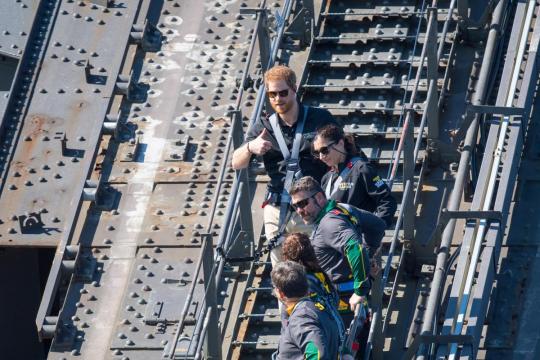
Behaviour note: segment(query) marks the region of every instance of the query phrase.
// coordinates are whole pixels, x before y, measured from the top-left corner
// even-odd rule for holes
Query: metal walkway
[[[375,281],[370,297],[372,322],[364,358],[507,358],[522,355],[534,358],[539,335],[530,325],[535,315],[538,240],[535,214],[538,166],[536,97],[539,4],[534,0],[469,1],[385,0],[182,1],[178,0],[8,0],[0,4],[0,259],[3,285],[12,296],[0,302],[0,315],[10,321],[19,296],[24,314],[34,319],[41,345],[17,339],[5,329],[1,353],[32,358],[134,359],[267,358],[276,349],[280,324],[276,301],[271,295],[268,259],[227,264],[226,257],[248,257],[266,245],[259,208],[267,179],[258,165],[235,173],[229,166],[230,155],[241,143],[248,124],[268,111],[261,79],[263,71],[276,62],[290,64],[301,76],[301,97],[305,104],[327,108],[346,127],[391,187],[400,204],[395,221],[383,240],[384,275]]]

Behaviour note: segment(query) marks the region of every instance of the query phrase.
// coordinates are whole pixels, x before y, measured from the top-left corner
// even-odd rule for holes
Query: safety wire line
[[[452,334],[461,334],[470,298],[477,265],[479,260],[482,243],[484,237],[487,229],[488,223],[487,219],[480,219],[471,255],[466,274],[466,281],[461,293],[459,307],[459,311]],[[529,0],[525,21],[522,26],[520,41],[516,57],[514,59],[514,65],[513,72],[508,94],[505,103],[506,107],[512,107],[521,69],[522,60],[525,54],[529,32],[533,18],[533,13],[536,4],[536,0]],[[482,210],[486,211],[490,209],[496,186],[498,172],[503,157],[506,135],[510,121],[510,116],[503,116],[500,126],[497,145],[490,169],[488,185],[482,206]],[[458,350],[458,344],[455,343],[451,345],[449,360],[453,360],[456,358]]]
[[[193,281],[184,304],[182,312],[180,316],[179,322],[175,332],[173,338],[169,352],[165,354],[165,358],[174,358],[174,354],[176,350],[178,343],[180,335],[183,329],[183,325],[192,300],[197,281],[201,270],[204,252],[204,248],[202,246],[199,254],[199,258],[197,263],[193,277]]]
[[[214,281],[215,285],[215,291],[217,291],[223,268],[229,253],[238,237],[236,237],[232,244],[229,244],[232,237],[232,230],[227,232],[223,246],[225,254],[215,253],[211,270],[209,276],[207,277],[208,281]],[[203,307],[197,318],[196,325],[196,331],[200,326],[201,319],[205,321],[207,327],[208,325],[206,317],[210,316],[203,313],[206,309]],[[232,219],[234,219],[238,216],[239,206],[239,201],[241,194],[242,188],[240,188],[238,197],[235,203]],[[197,270],[195,275],[191,293],[192,294],[202,266],[202,261],[198,263]],[[212,241],[212,236],[211,235],[204,238],[202,245],[200,259],[203,259],[204,253],[204,248],[205,244],[204,241]],[[209,287],[206,286],[201,306],[206,305],[206,300],[208,295]],[[191,347],[193,340],[196,338],[195,333],[191,338],[187,349]],[[185,305],[185,309],[187,310],[192,299],[187,299]],[[179,326],[177,330],[177,335],[182,331],[181,326]],[[177,338],[175,343],[176,345],[178,340]],[[170,354],[173,355],[173,349]],[[188,356],[187,352],[184,358]],[[215,308],[213,311],[217,311]],[[205,335],[203,332],[203,338]]]
[[[402,202],[398,218],[395,226],[390,248],[384,270],[380,286],[381,291],[380,295],[382,300],[383,292],[387,282],[389,275],[391,264],[393,260],[395,249],[397,246],[397,241],[399,232],[403,219],[403,213],[404,203]],[[375,327],[378,322],[378,320],[382,315],[382,303],[378,308],[374,309],[372,316],[372,320],[368,337],[368,341],[364,355],[364,359],[369,359],[371,354],[373,343],[373,336],[375,336]],[[412,56],[407,81],[407,88],[409,87],[410,77],[411,79],[414,59],[414,55],[416,52],[418,41],[415,41],[413,48]],[[402,105],[403,105],[398,125],[400,128],[403,121],[404,107],[407,95],[407,91],[405,91],[403,96]],[[393,183],[393,178],[389,180],[392,168],[392,162],[389,166],[387,178],[388,184],[391,190]],[[404,185],[404,194],[407,194],[411,185],[409,180]],[[422,17],[420,17],[417,29],[417,35],[419,35],[422,22]],[[392,159],[395,155],[395,151],[397,143],[397,139],[395,139],[392,154]],[[422,14],[425,14],[426,1],[424,0],[422,4]],[[395,161],[399,161],[399,154],[398,154]],[[421,73],[421,66],[419,66],[418,72]],[[402,130],[402,138],[406,132]]]
[[[403,200],[402,202],[397,222],[396,224],[392,241],[391,251],[389,253],[389,258],[387,261],[383,277],[383,282],[382,286],[384,287],[388,279],[390,267],[394,254],[395,246],[393,246],[397,239],[397,235],[401,227],[403,214]],[[420,125],[419,137],[416,142],[414,150],[414,157],[413,162],[416,162],[418,155],[421,142],[421,136],[424,130],[427,116],[424,116]],[[449,13],[446,23],[448,23],[450,19],[455,5],[455,1],[452,1],[450,5],[448,13]],[[399,162],[401,151],[398,149],[393,165],[395,171]],[[406,181],[404,185],[404,194],[408,193],[407,185],[414,186],[412,182]],[[423,66],[423,61],[426,56],[422,56],[420,66],[418,70],[417,75],[421,73]],[[391,187],[396,173],[394,170],[392,176],[389,181]],[[439,46],[438,54],[442,54],[442,48]],[[412,96],[410,102],[412,106],[414,99]],[[444,43],[445,37],[443,37],[440,43]],[[445,23],[445,34],[446,36],[447,27]],[[417,77],[416,84],[418,84],[419,75]],[[404,130],[408,124],[408,121],[404,126]],[[425,0],[423,5],[425,7]],[[437,64],[439,60],[437,57]],[[397,142],[398,138],[394,140]],[[399,139],[403,139],[403,136]]]
[[[246,82],[251,64],[257,39],[258,32],[254,30],[249,47],[248,56],[243,70],[236,102],[234,110],[239,111],[243,100],[244,90],[244,85]],[[210,233],[214,220],[215,214],[217,209],[218,199],[224,179],[227,166],[227,161],[224,161],[221,167],[214,198],[212,212],[211,210],[206,232]],[[229,156],[232,148],[233,140],[233,128],[234,124],[231,124],[231,130],[227,140],[226,147],[223,158],[226,160]],[[259,28],[261,20],[261,16],[259,15],[255,24],[255,29]],[[266,0],[263,0],[260,6],[261,9],[266,6]],[[234,112],[231,116],[235,116]],[[236,191],[232,195],[236,195]]]
[[[229,253],[231,249],[238,237],[236,237],[232,244],[228,245],[232,237],[232,231],[228,231],[224,242],[223,247],[226,252],[225,254],[215,253],[212,266],[211,271],[208,277],[208,281],[215,281],[215,290],[217,291],[223,268]],[[194,281],[189,296],[193,294],[200,271],[203,265],[202,261],[198,261],[197,268],[194,278]],[[242,188],[241,188],[234,207],[232,218],[235,219],[238,215],[239,204],[238,204],[241,194]],[[196,322],[196,329],[200,327],[200,321],[202,320],[207,321],[204,314],[205,308],[202,308]],[[205,241],[212,241],[213,236],[210,235],[205,237],[202,243],[200,259],[202,260],[204,256],[204,251]],[[206,286],[201,306],[206,304],[206,300],[208,295],[209,287]],[[191,299],[188,295],[188,299],[186,300],[183,315],[186,313],[191,302]],[[180,334],[185,317],[183,316],[177,330],[177,334]],[[178,341],[178,336],[176,336],[175,343],[169,354],[172,357]],[[195,334],[191,338],[187,349],[191,347],[193,341],[196,337]],[[187,352],[185,356],[189,356]]]
[[[200,324],[201,320],[204,321],[201,332],[198,333],[203,335],[199,340],[197,347],[198,348],[197,353],[199,352],[206,333],[205,329],[209,326],[209,318],[210,316],[209,311],[217,311],[217,309],[211,309],[208,307],[206,307],[206,300],[210,289],[207,285],[202,299],[201,306],[201,310],[197,319],[196,324]],[[228,250],[223,257],[219,254],[214,254],[214,262],[210,273],[207,280],[211,282],[214,277],[215,285],[215,291],[217,291],[217,287],[218,285],[217,281],[220,277],[220,271],[222,268],[226,258],[227,258],[234,242],[229,247],[228,245],[230,238],[232,234],[227,237],[228,240],[225,244],[225,248],[228,248]],[[196,337],[195,334],[191,338],[187,349],[191,348],[193,341]],[[211,241],[212,236],[206,237],[204,241]],[[188,351],[182,359],[187,359],[189,352]],[[203,248],[206,245],[202,244]],[[236,205],[236,209],[238,208]]]
[[[207,331],[209,324],[211,315],[213,311],[217,311],[217,309],[213,309],[210,307],[208,307],[204,319],[202,329],[201,331],[202,335],[198,344],[197,343],[197,347],[195,355],[195,360],[197,360],[201,359],[202,353],[202,349],[203,343],[207,335]]]
[[[409,90],[413,69],[414,57],[416,53],[417,47],[419,43],[420,32],[423,19],[426,14],[426,0],[423,0],[421,8],[422,9],[418,17],[419,19],[416,31],[414,44],[410,61],[406,84],[405,88]],[[401,128],[402,124],[404,120],[404,115],[406,114],[405,107],[406,102],[409,91],[405,90],[402,99],[402,107],[400,112],[400,116],[398,122],[397,128]],[[394,179],[395,173],[393,176],[392,174],[393,161],[389,165],[387,176],[387,181],[391,190]],[[396,154],[396,149],[398,146],[398,137],[394,141],[391,157],[395,161],[399,162],[400,153]],[[416,94],[416,89],[418,85],[418,81],[415,81],[415,84],[413,84],[413,90],[411,93],[411,100],[414,101],[413,95],[414,97]],[[417,71],[419,75],[422,71],[423,57],[420,60],[420,65]],[[396,156],[396,159],[393,157]],[[402,135],[403,137],[403,130]]]
[[[204,321],[206,317],[208,310],[206,306],[206,301],[210,287],[204,282],[205,288],[203,297],[200,305],[201,309],[197,317],[196,324],[196,328],[193,335],[190,339],[189,343],[186,348],[187,350],[184,355],[181,359],[187,359],[190,355],[189,351],[195,338],[201,333],[199,329],[199,334],[197,334],[197,327],[204,327],[202,321]],[[210,275],[207,277],[208,281],[212,281],[211,279],[215,275],[218,268],[214,263],[211,270]],[[206,237],[204,241],[210,241],[211,237]],[[196,339],[200,342],[204,340],[201,338]],[[194,278],[194,282],[198,282],[198,279]],[[218,291],[217,290],[217,283],[214,290]],[[182,329],[178,329],[179,334]],[[206,244],[202,244],[203,248]],[[216,255],[213,257],[216,258]]]
[[[223,268],[227,257],[233,244],[229,245],[230,240],[232,237],[232,230],[228,231],[224,242],[223,247],[226,252],[225,257],[218,253],[215,253],[211,270],[210,275],[207,277],[208,281],[214,281],[215,285],[215,291],[217,291]],[[239,191],[235,204],[233,212],[232,219],[237,219],[239,208],[239,202],[243,186]],[[203,306],[196,322],[196,329],[199,325],[201,320],[205,319],[203,312],[205,309]],[[204,255],[204,248],[205,244],[204,241],[212,241],[212,237],[211,235],[204,238],[201,250],[201,260]],[[206,286],[202,302],[202,305],[206,305],[206,300],[208,295],[209,287]],[[196,277],[194,277],[194,284],[195,284],[203,262],[199,262]],[[192,336],[189,343],[188,348],[189,349],[196,336]],[[179,334],[182,329],[179,327],[177,330]],[[186,305],[189,306],[189,305],[186,301]],[[214,246],[212,244],[208,246]],[[203,341],[200,338],[199,341]]]
[[[169,358],[173,358],[178,342],[191,302],[201,269],[203,267],[204,249],[205,244],[204,241],[211,241],[213,237],[210,235],[204,238],[199,256],[199,260],[196,266],[196,270],[193,279],[192,285],[188,293],[176,332],[174,336],[173,343],[171,349],[167,355]],[[207,279],[212,279],[215,275],[216,290],[219,285],[219,281],[223,267],[224,267],[226,256],[222,256],[217,253],[214,256],[211,272]],[[236,219],[238,213],[239,205],[238,203],[240,199],[242,188],[240,188],[235,204],[233,212],[232,219]],[[230,249],[229,243],[232,236],[232,231],[228,231],[224,241],[224,249],[228,252]],[[196,330],[200,325],[200,321],[204,318],[201,313],[196,322]],[[203,302],[204,305],[205,303],[208,292],[208,287],[206,287]],[[188,349],[190,348],[195,336],[192,336],[189,343]],[[201,309],[202,312],[205,309]]]
[[[400,211],[396,225],[394,229],[394,235],[392,241],[391,248],[389,253],[387,262],[385,266],[383,277],[383,281],[381,285],[384,290],[384,288],[388,279],[389,275],[390,268],[396,245],[394,239],[394,237],[397,241],[397,235],[401,226],[403,219],[403,201],[400,208]],[[413,65],[411,61],[407,83],[407,87],[409,87],[410,77],[411,79]],[[403,120],[404,110],[402,107],[402,113],[401,113],[398,126],[400,127]],[[417,29],[417,36],[420,32],[422,22],[422,18],[421,16]],[[426,14],[425,8],[426,6],[426,0],[424,0],[422,6],[422,14]],[[413,57],[416,52],[418,42],[416,41],[413,48]],[[403,104],[405,104],[407,93],[406,91],[403,96]],[[391,188],[393,182],[393,178],[389,180],[389,187]],[[396,138],[394,141],[394,151],[396,147],[398,139]],[[404,184],[404,195],[406,192],[407,184]],[[392,162],[389,166],[389,175],[392,168]],[[399,161],[399,152],[396,157],[395,161]],[[422,70],[421,65],[418,70],[417,70],[419,74]],[[420,65],[424,64],[422,58]],[[411,96],[411,101],[415,101],[414,100]],[[405,135],[402,131],[402,137]]]

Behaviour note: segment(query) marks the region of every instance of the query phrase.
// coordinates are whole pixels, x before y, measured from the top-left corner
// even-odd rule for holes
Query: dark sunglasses
[[[282,98],[287,97],[289,94],[289,89],[283,89],[285,90],[275,91],[267,91],[267,94],[269,98],[274,99],[279,95]]]
[[[310,196],[291,205],[294,210],[302,209],[306,207],[309,203],[310,200],[315,194],[310,195]]]
[[[317,150],[314,149],[312,152],[314,157],[318,158],[322,155],[326,155],[325,156],[329,154],[330,150],[336,143],[337,142],[332,142],[324,146]]]

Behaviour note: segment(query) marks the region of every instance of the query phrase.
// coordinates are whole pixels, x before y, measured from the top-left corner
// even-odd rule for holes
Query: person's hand
[[[350,309],[354,312],[357,306],[360,304],[365,302],[365,300],[364,296],[360,296],[354,293],[353,293],[349,300]]]
[[[263,155],[269,150],[272,148],[272,143],[268,140],[267,135],[268,137],[268,132],[266,128],[265,127],[261,133],[260,133],[258,137],[248,143],[249,149],[250,152],[256,155]]]

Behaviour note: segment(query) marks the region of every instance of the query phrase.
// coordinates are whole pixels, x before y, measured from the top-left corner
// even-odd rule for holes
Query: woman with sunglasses
[[[313,155],[325,163],[330,169],[323,177],[321,183],[328,199],[333,199],[338,202],[345,203],[376,214],[386,222],[387,226],[391,226],[397,206],[396,201],[387,185],[376,172],[363,153],[357,151],[353,137],[344,133],[341,127],[333,125],[327,125],[318,130],[313,143]]]

